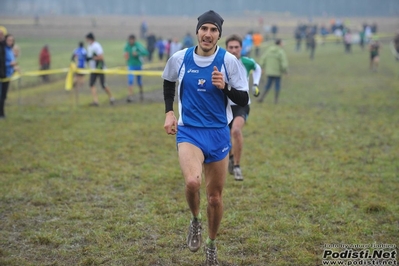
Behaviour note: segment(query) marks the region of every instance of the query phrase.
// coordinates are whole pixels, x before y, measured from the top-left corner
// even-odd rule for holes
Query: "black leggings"
[[[4,117],[5,116],[4,109],[5,101],[7,97],[8,90],[9,84],[9,82],[4,82],[0,83],[0,116],[0,117]]]
[[[105,79],[105,75],[101,73],[91,73],[90,75],[90,79],[89,86],[92,87],[94,86],[96,81],[97,77],[100,79],[100,83],[102,88],[105,89],[106,87]]]
[[[0,94],[0,99],[5,100],[6,100],[8,91],[9,83],[10,82],[2,82],[4,83],[0,83],[0,89],[1,87]]]

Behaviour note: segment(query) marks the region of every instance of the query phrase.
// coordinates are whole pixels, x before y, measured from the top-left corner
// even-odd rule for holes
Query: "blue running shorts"
[[[228,126],[221,128],[202,128],[186,126],[179,126],[177,134],[176,139],[177,144],[185,142],[192,144],[201,149],[204,155],[204,163],[210,163],[219,161],[225,158],[228,154],[231,147],[230,136],[230,131]]]
[[[134,75],[132,74],[128,74],[128,85],[130,86],[134,85]],[[140,66],[128,66],[128,70],[142,70],[142,67]],[[137,82],[137,84],[140,86],[142,86],[142,76],[138,75],[136,76]]]

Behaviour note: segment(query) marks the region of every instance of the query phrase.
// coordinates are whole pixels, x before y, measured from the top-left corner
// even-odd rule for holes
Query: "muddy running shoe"
[[[234,170],[234,177],[236,181],[243,181],[244,178],[243,177],[240,167],[234,167],[233,172]]]
[[[112,97],[112,99],[111,97],[109,101],[110,105],[114,105],[115,101],[115,98]]]
[[[234,157],[232,156],[229,157],[229,161],[228,170],[231,175],[235,174],[234,173]]]
[[[98,107],[99,105],[99,103],[95,102],[93,102],[89,104],[89,106],[94,107]]]
[[[196,252],[201,246],[202,241],[201,232],[202,226],[201,228],[201,223],[198,219],[194,219],[190,221],[190,223],[189,230],[187,240],[187,245],[190,251],[192,252]]]
[[[206,257],[205,266],[212,266],[219,265],[219,263],[217,259],[217,248],[215,247],[211,247],[205,246],[205,251]]]

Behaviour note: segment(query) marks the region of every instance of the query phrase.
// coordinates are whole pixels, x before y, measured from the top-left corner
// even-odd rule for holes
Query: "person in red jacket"
[[[51,57],[48,46],[46,44],[42,49],[39,56],[40,70],[48,70],[50,67]],[[42,78],[44,82],[50,81],[48,75],[42,75]]]

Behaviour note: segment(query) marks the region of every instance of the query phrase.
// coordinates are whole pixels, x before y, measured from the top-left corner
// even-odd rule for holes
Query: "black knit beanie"
[[[219,37],[221,37],[222,29],[222,27],[224,20],[220,15],[212,10],[208,11],[198,17],[198,23],[196,29],[196,34],[197,34],[199,29],[203,24],[210,23],[214,25],[218,28],[219,32]]]

